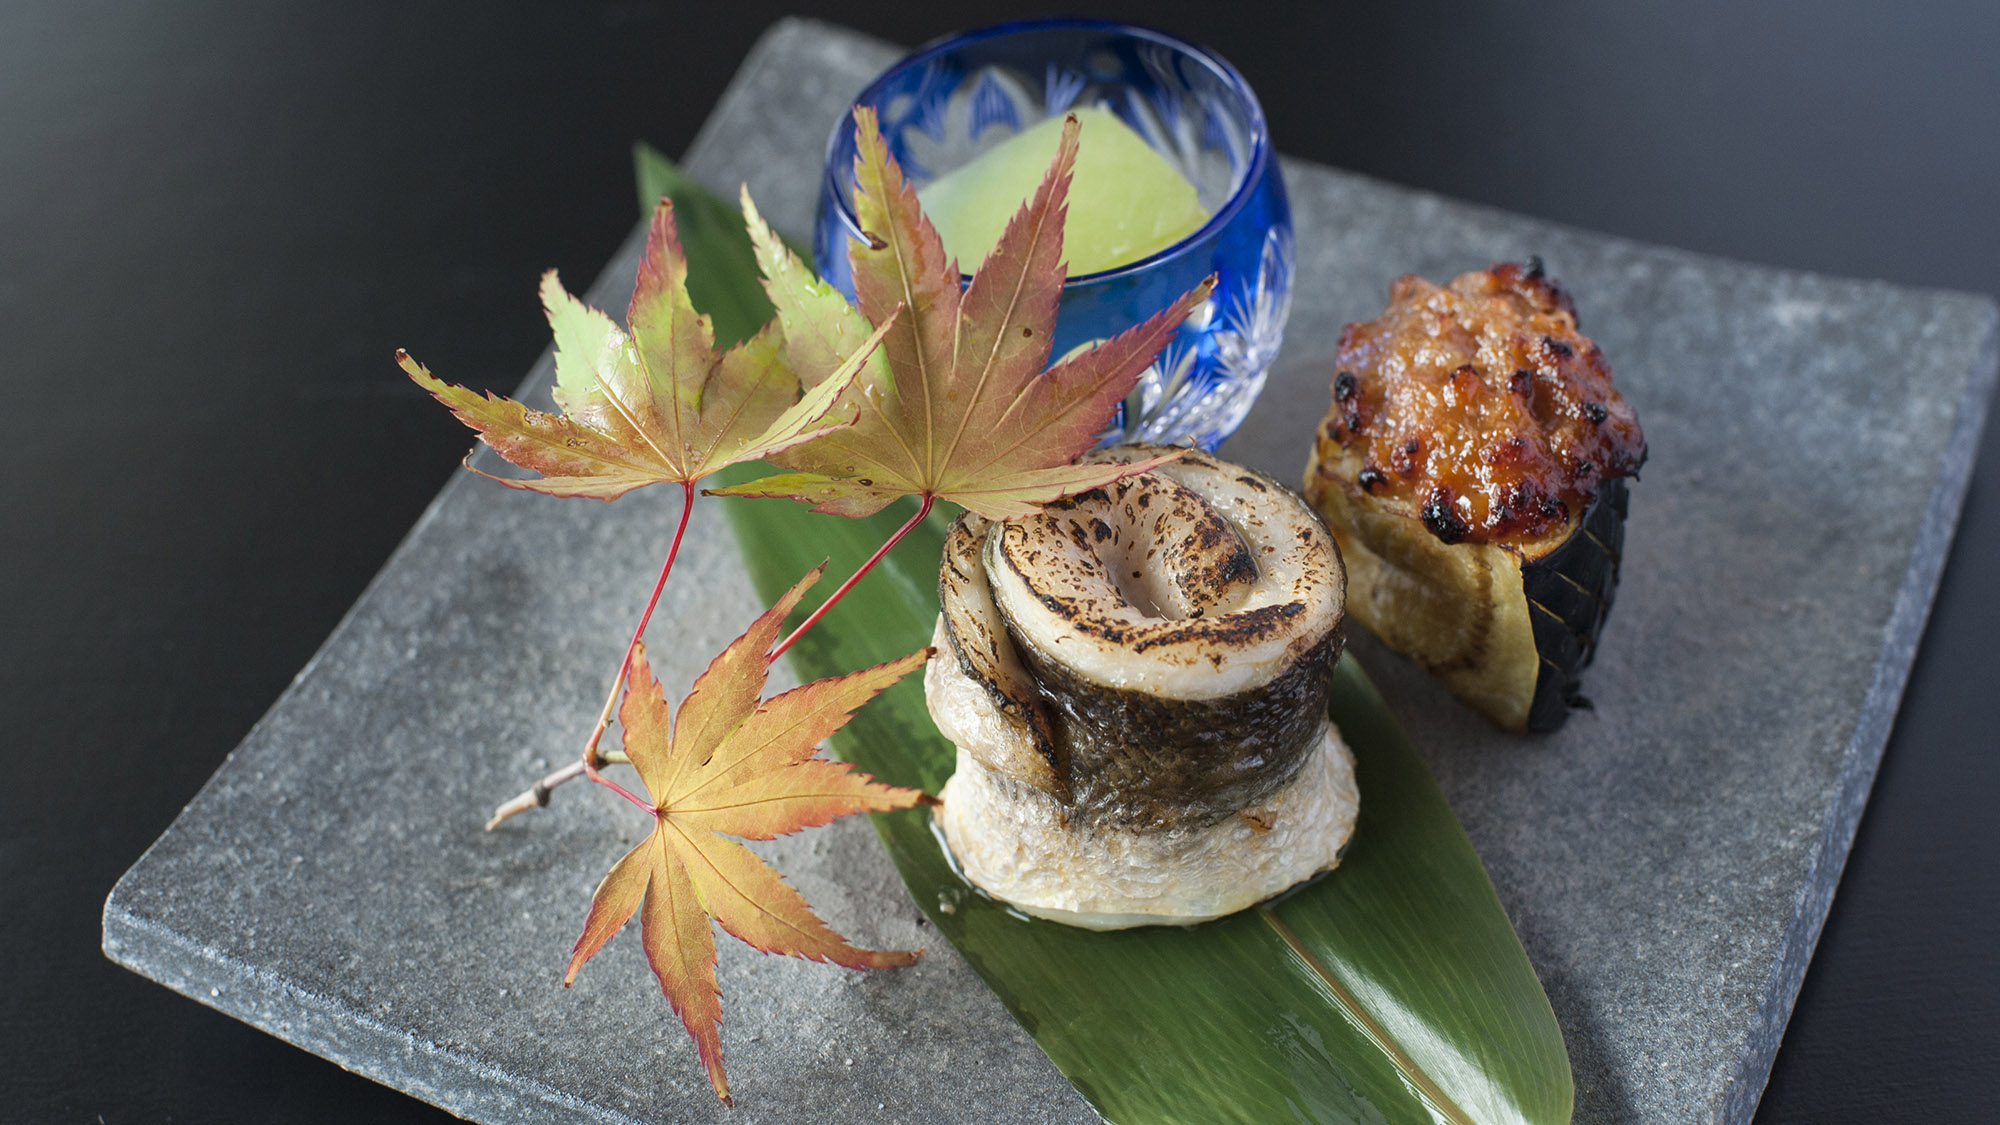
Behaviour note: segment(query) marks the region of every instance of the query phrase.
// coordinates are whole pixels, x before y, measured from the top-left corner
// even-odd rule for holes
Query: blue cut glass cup
[[[875,109],[890,151],[919,188],[1047,117],[1094,105],[1112,111],[1193,184],[1210,218],[1197,232],[1162,250],[1119,267],[1066,279],[1052,345],[1052,359],[1138,324],[1213,273],[1218,281],[1210,299],[1195,311],[1117,411],[1103,441],[1195,442],[1211,451],[1243,421],[1278,351],[1290,303],[1294,242],[1286,194],[1261,107],[1245,81],[1228,63],[1199,47],[1158,31],[1097,19],[1055,19],[1016,22],[953,36],[922,47],[887,70],[854,100]],[[861,237],[853,208],[854,139],[851,112],[833,126],[813,243],[817,271],[852,300],[855,296],[847,246]]]

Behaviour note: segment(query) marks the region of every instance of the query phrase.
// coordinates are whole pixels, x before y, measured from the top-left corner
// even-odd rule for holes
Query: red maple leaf
[[[1072,465],[1072,460],[1096,443],[1115,409],[1186,317],[1209,296],[1212,276],[1147,321],[1046,369],[1065,271],[1061,257],[1066,198],[1077,147],[1078,122],[1070,118],[1047,176],[966,286],[884,141],[871,108],[857,108],[856,213],[871,242],[850,248],[859,311],[803,267],[745,199],[745,214],[784,337],[783,354],[804,385],[818,389],[873,325],[887,327],[879,359],[871,358],[839,401],[858,410],[855,425],[787,448],[768,458],[794,471],[716,491],[720,494],[790,497],[845,516],[867,516],[902,495],[951,500],[994,520],[1031,514],[1040,504],[1153,468],[1170,457],[1115,464]]]
[[[631,664],[620,714],[625,752],[651,797],[656,820],[651,834],[617,863],[598,887],[566,972],[565,986],[635,913],[640,913],[645,956],[692,1039],[719,1098],[731,1102],[721,1057],[721,1008],[710,919],[756,949],[863,969],[908,965],[918,953],[857,949],[819,920],[796,890],[736,839],[768,840],[858,812],[909,808],[922,799],[920,791],[881,784],[845,764],[815,757],[817,747],[871,697],[925,662],[929,649],[848,675],[823,679],[761,701],[773,646],[784,618],[822,571],[816,568],[712,661],[673,714],[640,646]]]

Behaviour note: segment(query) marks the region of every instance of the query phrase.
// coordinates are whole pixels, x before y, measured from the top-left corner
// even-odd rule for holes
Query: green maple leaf
[[[564,290],[553,271],[543,276],[540,293],[555,338],[557,383],[553,393],[561,414],[548,413],[506,398],[445,383],[400,350],[397,361],[412,379],[448,407],[509,463],[542,474],[538,479],[496,478],[506,486],[557,495],[612,499],[650,483],[694,481],[731,463],[766,458],[852,424],[858,408],[842,399],[888,328],[855,341],[856,350],[828,367],[816,368],[814,383],[801,397],[800,384],[781,353],[781,334],[773,324],[728,350],[717,351],[709,318],[696,312],[687,294],[687,264],[675,231],[671,202],[662,200],[652,220],[647,247],[628,312],[629,333]]]
[[[1046,369],[1065,269],[1061,256],[1067,197],[1079,131],[1074,117],[1066,124],[1054,163],[1034,196],[1017,213],[967,287],[883,140],[872,109],[857,108],[856,211],[870,242],[850,247],[859,310],[809,273],[745,199],[745,215],[782,333],[786,362],[815,393],[845,370],[837,361],[855,356],[857,342],[887,328],[879,355],[868,359],[839,402],[858,411],[854,426],[792,445],[768,458],[792,471],[716,491],[720,494],[789,497],[846,517],[872,514],[903,494],[950,500],[994,520],[1026,515],[1050,501],[1153,468],[1172,456],[1114,465],[1070,463],[1095,444],[1117,406],[1185,319],[1210,294],[1212,277],[1142,324]]]

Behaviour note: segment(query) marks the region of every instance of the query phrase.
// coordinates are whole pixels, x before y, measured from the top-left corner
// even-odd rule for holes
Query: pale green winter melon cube
[[[1169,246],[1199,229],[1209,218],[1192,185],[1133,130],[1105,108],[1073,110],[1081,125],[1078,154],[1069,197],[1064,249],[1069,276],[1101,271],[1137,260]],[[1034,125],[919,190],[920,200],[942,237],[946,253],[957,258],[962,269],[971,273],[998,242],[1008,222],[1041,183],[1059,144],[1063,118],[1055,116]]]

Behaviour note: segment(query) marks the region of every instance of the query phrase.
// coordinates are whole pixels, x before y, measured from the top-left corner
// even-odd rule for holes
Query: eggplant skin
[[[1522,564],[1523,594],[1530,611],[1539,669],[1525,728],[1531,732],[1550,732],[1562,726],[1571,710],[1589,706],[1580,693],[1582,671],[1594,658],[1598,638],[1610,611],[1618,582],[1628,495],[1624,478],[1613,478],[1603,484],[1571,535],[1542,557]]]
[[[1347,612],[1391,648],[1405,654],[1496,725],[1517,733],[1554,731],[1581,705],[1580,675],[1595,654],[1596,642],[1615,594],[1628,494],[1622,477],[1604,481],[1586,509],[1547,535],[1515,546],[1441,542],[1417,513],[1398,510],[1371,497],[1357,483],[1359,464],[1323,427],[1307,469],[1303,493],[1331,529],[1347,567]]]

